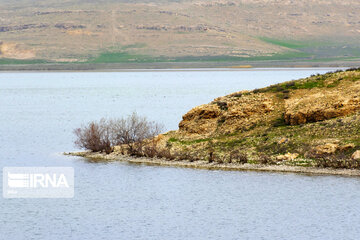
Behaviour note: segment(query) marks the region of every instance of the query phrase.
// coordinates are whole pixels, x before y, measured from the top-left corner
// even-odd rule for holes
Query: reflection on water
[[[85,122],[103,117],[118,117],[136,111],[164,124],[168,130],[175,129],[183,114],[196,105],[209,102],[216,97],[244,89],[252,89],[275,83],[307,76],[314,73],[328,71],[328,69],[304,69],[300,70],[227,71],[223,72],[174,72],[72,73],[0,73],[0,167],[11,166],[70,166],[75,168],[75,197],[71,199],[0,199],[0,239],[108,239],[112,238],[129,239],[356,239],[360,234],[357,222],[360,222],[360,182],[358,178],[350,178],[330,176],[310,176],[290,174],[249,172],[215,171],[149,166],[118,162],[86,161],[82,158],[63,156],[61,152],[74,150],[72,130]]]

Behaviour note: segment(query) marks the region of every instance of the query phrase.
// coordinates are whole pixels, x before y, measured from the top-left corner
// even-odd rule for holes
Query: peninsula
[[[107,160],[123,160],[140,163],[201,168],[239,170],[288,171],[292,172],[360,175],[360,69],[349,69],[345,71],[340,70],[320,75],[313,75],[307,78],[282,83],[263,88],[250,91],[239,91],[226,96],[216,98],[211,102],[194,108],[184,115],[178,130],[165,133],[138,143],[133,143],[130,149],[128,144],[113,146],[110,154],[89,152],[71,153],[74,155]]]

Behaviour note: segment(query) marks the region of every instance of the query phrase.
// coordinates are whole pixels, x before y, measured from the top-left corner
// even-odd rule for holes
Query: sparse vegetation
[[[127,145],[131,154],[136,154],[139,148],[141,148],[144,140],[152,138],[162,132],[163,126],[157,123],[148,120],[144,117],[139,116],[135,113],[125,118],[113,119],[102,119],[99,121],[93,121],[81,127],[74,130],[76,137],[75,145],[81,148],[93,151],[105,151],[106,153],[110,153],[114,146],[123,144]]]
[[[320,74],[312,75],[308,78],[303,79],[295,81],[291,81],[273,85],[265,88],[252,90],[255,93],[264,93],[268,92],[279,93],[277,97],[284,99],[289,99],[289,90],[305,89],[320,88],[325,88],[323,87],[332,88],[338,86],[342,80],[348,80],[349,78],[353,81],[356,81],[360,79],[358,76],[348,76],[344,77],[344,74],[338,74],[344,72],[341,70],[337,70],[333,72],[328,72],[324,74]],[[350,70],[346,70],[346,72],[360,71],[360,68],[353,68]]]
[[[288,40],[282,40],[265,37],[260,37],[259,39],[265,42],[280,46],[292,49],[296,49],[303,48],[320,45],[324,45],[324,43],[315,42],[307,41]]]
[[[260,154],[258,157],[258,163],[263,164],[273,164],[273,160],[271,159],[272,158],[264,154]]]
[[[330,155],[326,155],[320,156],[317,158],[315,162],[317,167],[328,168],[332,168],[339,169],[343,168],[348,169],[360,169],[360,160],[357,160],[349,158],[344,154],[342,153],[343,154]]]
[[[218,101],[216,102],[215,102],[220,109],[225,111],[228,110],[227,103],[225,102]]]
[[[243,164],[248,163],[248,158],[246,153],[244,152],[240,152],[239,150],[235,150],[231,152],[230,153],[230,162],[234,163],[238,163]]]

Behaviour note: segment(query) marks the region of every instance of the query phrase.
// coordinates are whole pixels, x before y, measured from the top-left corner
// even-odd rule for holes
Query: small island
[[[109,138],[105,147],[94,149],[84,147],[91,151],[66,154],[89,158],[96,160],[115,160],[147,164],[211,169],[273,171],[322,174],[331,174],[360,176],[360,69],[353,68],[345,71],[340,70],[323,74],[313,75],[307,78],[282,83],[263,88],[250,91],[239,91],[226,96],[216,98],[211,102],[194,108],[184,115],[178,130],[157,135],[159,129],[156,124],[149,124],[150,128],[156,128],[152,135],[144,135],[145,137],[115,144]]]

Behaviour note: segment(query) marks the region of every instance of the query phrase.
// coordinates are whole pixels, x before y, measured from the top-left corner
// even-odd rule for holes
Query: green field
[[[115,47],[102,52],[96,56],[89,57],[87,61],[72,62],[74,63],[83,64],[129,63],[157,63],[206,62],[246,62],[269,61],[284,61],[295,62],[299,61],[304,62],[324,62],[347,61],[357,61],[360,57],[360,48],[352,48],[346,49],[342,52],[337,52],[333,50],[333,53],[329,52],[325,46],[318,47],[317,42],[305,42],[285,40],[279,40],[267,38],[262,38],[262,40],[281,46],[292,49],[286,52],[263,56],[251,56],[247,57],[229,56],[222,55],[218,56],[194,56],[172,57],[144,55],[136,54],[132,53],[131,49],[145,47],[145,44],[135,44]],[[22,60],[3,58],[5,59],[0,59],[0,65],[38,64],[50,63],[73,64],[68,62],[53,62],[42,59]]]
[[[303,60],[312,59],[312,55],[307,53],[299,52],[288,52],[280,54],[276,54],[269,56],[238,57],[236,56],[192,56],[176,57],[172,58],[168,57],[155,57],[147,55],[139,55],[128,53],[130,52],[106,52],[102,53],[97,57],[91,59],[86,63],[127,63],[132,62],[137,63],[160,62],[230,62],[255,61],[278,60]]]
[[[295,49],[313,47],[320,46],[325,44],[327,43],[315,41],[303,41],[295,40],[281,39],[277,39],[265,37],[259,37],[259,39],[267,43],[292,49]]]

